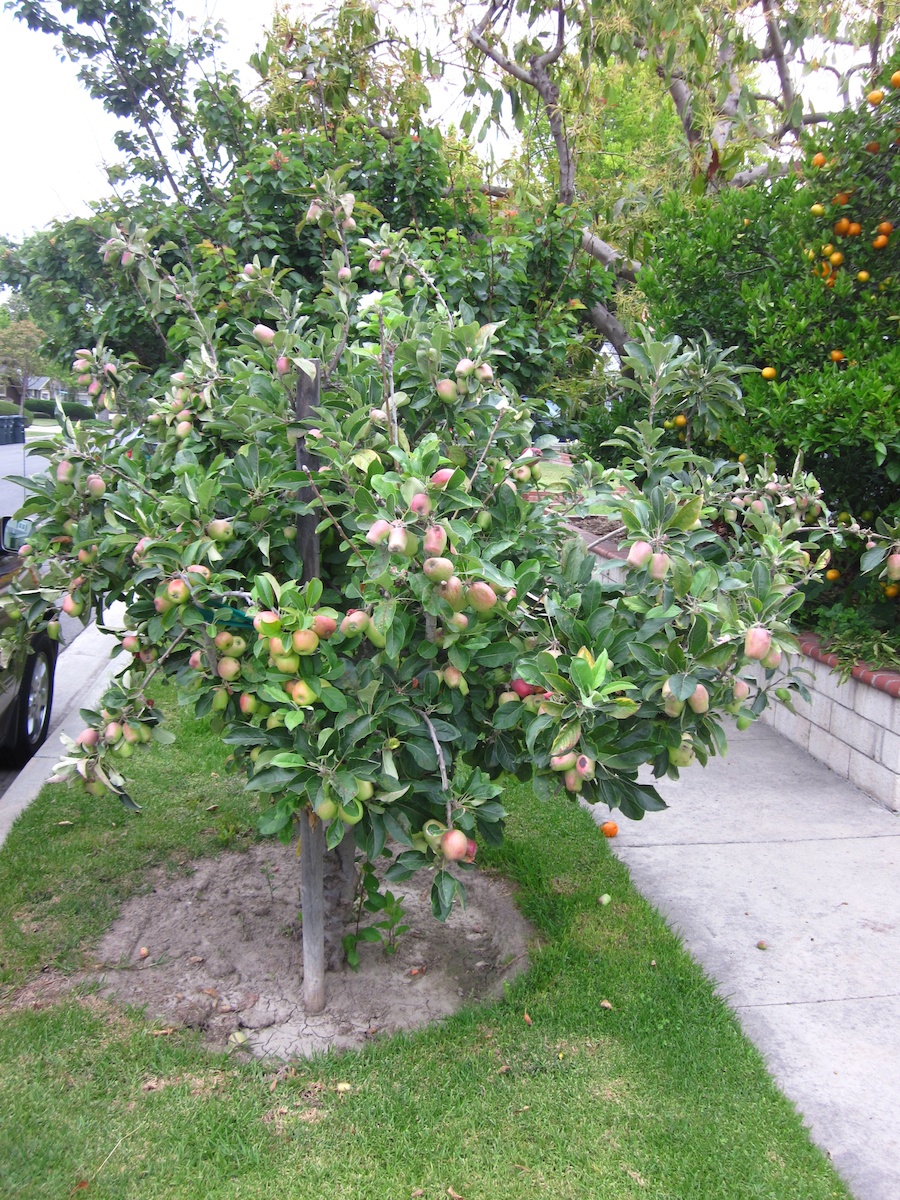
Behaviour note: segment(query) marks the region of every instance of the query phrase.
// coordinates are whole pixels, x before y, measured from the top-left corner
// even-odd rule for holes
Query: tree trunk
[[[311,810],[306,810],[301,819],[301,903],[303,959],[303,1000],[306,1013],[313,1014],[322,1012],[326,1001],[325,978],[325,943],[324,858],[325,844],[323,823]]]

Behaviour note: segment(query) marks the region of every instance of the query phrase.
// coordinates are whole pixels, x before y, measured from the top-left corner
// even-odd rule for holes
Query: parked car
[[[58,646],[43,633],[34,639],[24,657],[17,656],[9,661],[0,661],[0,760],[5,766],[21,766],[30,759],[46,739],[50,724]],[[25,543],[30,523],[4,517],[0,523],[0,594],[5,591],[23,566],[17,549]]]

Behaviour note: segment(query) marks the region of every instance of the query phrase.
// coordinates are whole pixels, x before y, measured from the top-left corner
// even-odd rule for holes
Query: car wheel
[[[46,739],[49,728],[52,706],[56,658],[55,649],[46,643],[36,645],[26,662],[17,697],[15,722],[10,734],[9,747],[10,756],[17,765],[23,764],[30,759]]]

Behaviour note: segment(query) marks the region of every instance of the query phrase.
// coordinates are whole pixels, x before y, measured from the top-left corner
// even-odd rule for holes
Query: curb
[[[79,713],[80,708],[89,707],[101,696],[118,663],[108,657],[117,640],[111,635],[103,633],[92,623],[59,656],[56,669],[53,714],[47,739],[35,755],[17,775],[0,799],[0,847],[4,841],[15,820],[37,796],[63,754],[60,738],[61,733],[74,738],[84,725]]]

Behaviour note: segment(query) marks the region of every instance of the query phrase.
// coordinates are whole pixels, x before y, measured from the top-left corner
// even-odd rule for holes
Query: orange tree
[[[771,455],[784,469],[800,451],[847,524],[856,520],[870,533],[863,570],[879,569],[879,578],[859,576],[858,551],[843,551],[840,584],[816,595],[827,601],[846,586],[845,600],[852,606],[864,605],[868,620],[885,629],[896,628],[896,607],[886,562],[900,543],[900,410],[895,391],[900,361],[900,75],[889,70],[856,111],[845,112],[807,142],[803,173],[696,201],[674,197],[664,206],[665,224],[657,239],[653,263],[639,277],[656,327],[692,338],[707,330],[721,346],[734,346],[734,359],[757,368],[742,378],[744,413],[731,413],[707,447],[758,462]]]
[[[481,842],[503,835],[502,774],[530,778],[544,798],[606,804],[635,819],[664,806],[655,788],[637,777],[643,764],[662,777],[726,749],[721,717],[727,709],[743,727],[762,711],[773,688],[786,703],[800,683],[773,675],[794,642],[789,621],[803,599],[797,588],[827,561],[818,546],[828,527],[816,481],[799,470],[788,480],[660,445],[661,432],[648,424],[619,432],[620,467],[605,474],[589,463],[579,491],[557,505],[533,498],[543,447],[532,445],[529,408],[507,384],[502,330],[455,314],[407,241],[384,226],[362,240],[363,265],[353,261],[345,233],[355,202],[333,177],[312,197],[310,217],[329,243],[318,296],[292,292],[277,264],[246,263],[239,283],[250,317],[240,319],[237,343],[220,337],[217,293],[183,269],[170,276],[162,257],[139,242],[109,244],[149,295],[181,303],[188,326],[186,358],[150,402],[146,422],[134,429],[118,413],[135,379],[101,347],[79,349],[74,370],[97,381],[112,419],[67,426],[65,443],[41,447],[53,459],[49,474],[31,481],[25,512],[36,520],[24,558],[43,569],[16,585],[14,602],[34,627],[45,622],[48,603],[77,616],[118,598],[126,605],[123,669],[58,769],[93,796],[113,789],[127,805],[127,761],[145,742],[172,740],[145,689],[157,671],[169,675],[197,714],[208,714],[260,802],[259,831],[288,840],[300,833],[304,882],[316,874],[309,847],[358,848],[370,861],[389,855],[388,881],[430,871],[434,913],[446,918]],[[563,519],[574,506],[617,513],[624,526],[626,580],[605,583]],[[322,934],[304,911],[304,957],[311,1005],[322,1005]],[[297,517],[318,526],[321,566],[298,555]],[[298,422],[293,402],[315,376],[320,364],[321,405]],[[412,312],[398,295],[408,273],[419,281]]]

